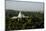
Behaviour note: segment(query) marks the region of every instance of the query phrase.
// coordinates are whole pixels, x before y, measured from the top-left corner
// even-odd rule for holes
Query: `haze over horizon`
[[[6,9],[18,10],[29,11],[38,11],[43,12],[44,8],[44,7],[43,3],[42,3],[38,2],[40,3],[36,2],[38,3],[34,2],[25,2],[21,1],[23,2],[19,1],[6,1]]]

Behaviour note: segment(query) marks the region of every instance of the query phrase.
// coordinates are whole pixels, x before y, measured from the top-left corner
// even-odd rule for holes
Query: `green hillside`
[[[5,10],[5,17],[6,21],[5,19],[6,23],[6,30],[17,30],[30,29],[35,29],[44,28],[44,13],[36,12],[26,12],[22,11],[22,14],[26,15],[24,16],[29,16],[29,18],[24,18],[17,20],[19,19],[13,19],[15,20],[9,19],[14,16],[18,16],[19,11],[15,10]]]

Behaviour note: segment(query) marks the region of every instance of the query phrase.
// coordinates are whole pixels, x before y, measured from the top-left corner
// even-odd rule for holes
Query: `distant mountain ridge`
[[[18,16],[19,12],[18,10],[5,10],[5,15],[7,16],[11,16],[9,17],[14,16]],[[29,11],[31,12],[28,11],[24,12],[23,10],[22,13],[23,14],[27,16],[34,15],[35,14],[39,14],[41,12],[33,12]],[[43,13],[42,12],[42,14],[43,14]]]

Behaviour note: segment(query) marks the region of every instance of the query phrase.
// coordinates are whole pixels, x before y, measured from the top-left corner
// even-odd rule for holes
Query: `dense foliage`
[[[24,16],[29,16],[29,18],[22,18],[18,20],[19,19],[13,19],[15,20],[10,19],[11,17],[16,16],[18,15],[19,11],[10,10],[6,10],[6,15],[5,13],[6,21],[6,30],[19,30],[23,29],[21,30],[26,29],[33,29],[44,28],[44,13],[36,12],[22,12],[22,14],[26,15]]]

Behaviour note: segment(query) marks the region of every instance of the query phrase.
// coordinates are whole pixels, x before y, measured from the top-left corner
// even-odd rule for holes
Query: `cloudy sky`
[[[30,1],[26,2],[27,1],[23,2],[25,1],[19,1],[11,0],[13,1],[9,0],[11,1],[6,1],[6,9],[18,10],[29,11],[43,11],[43,3],[39,2],[28,2]]]

